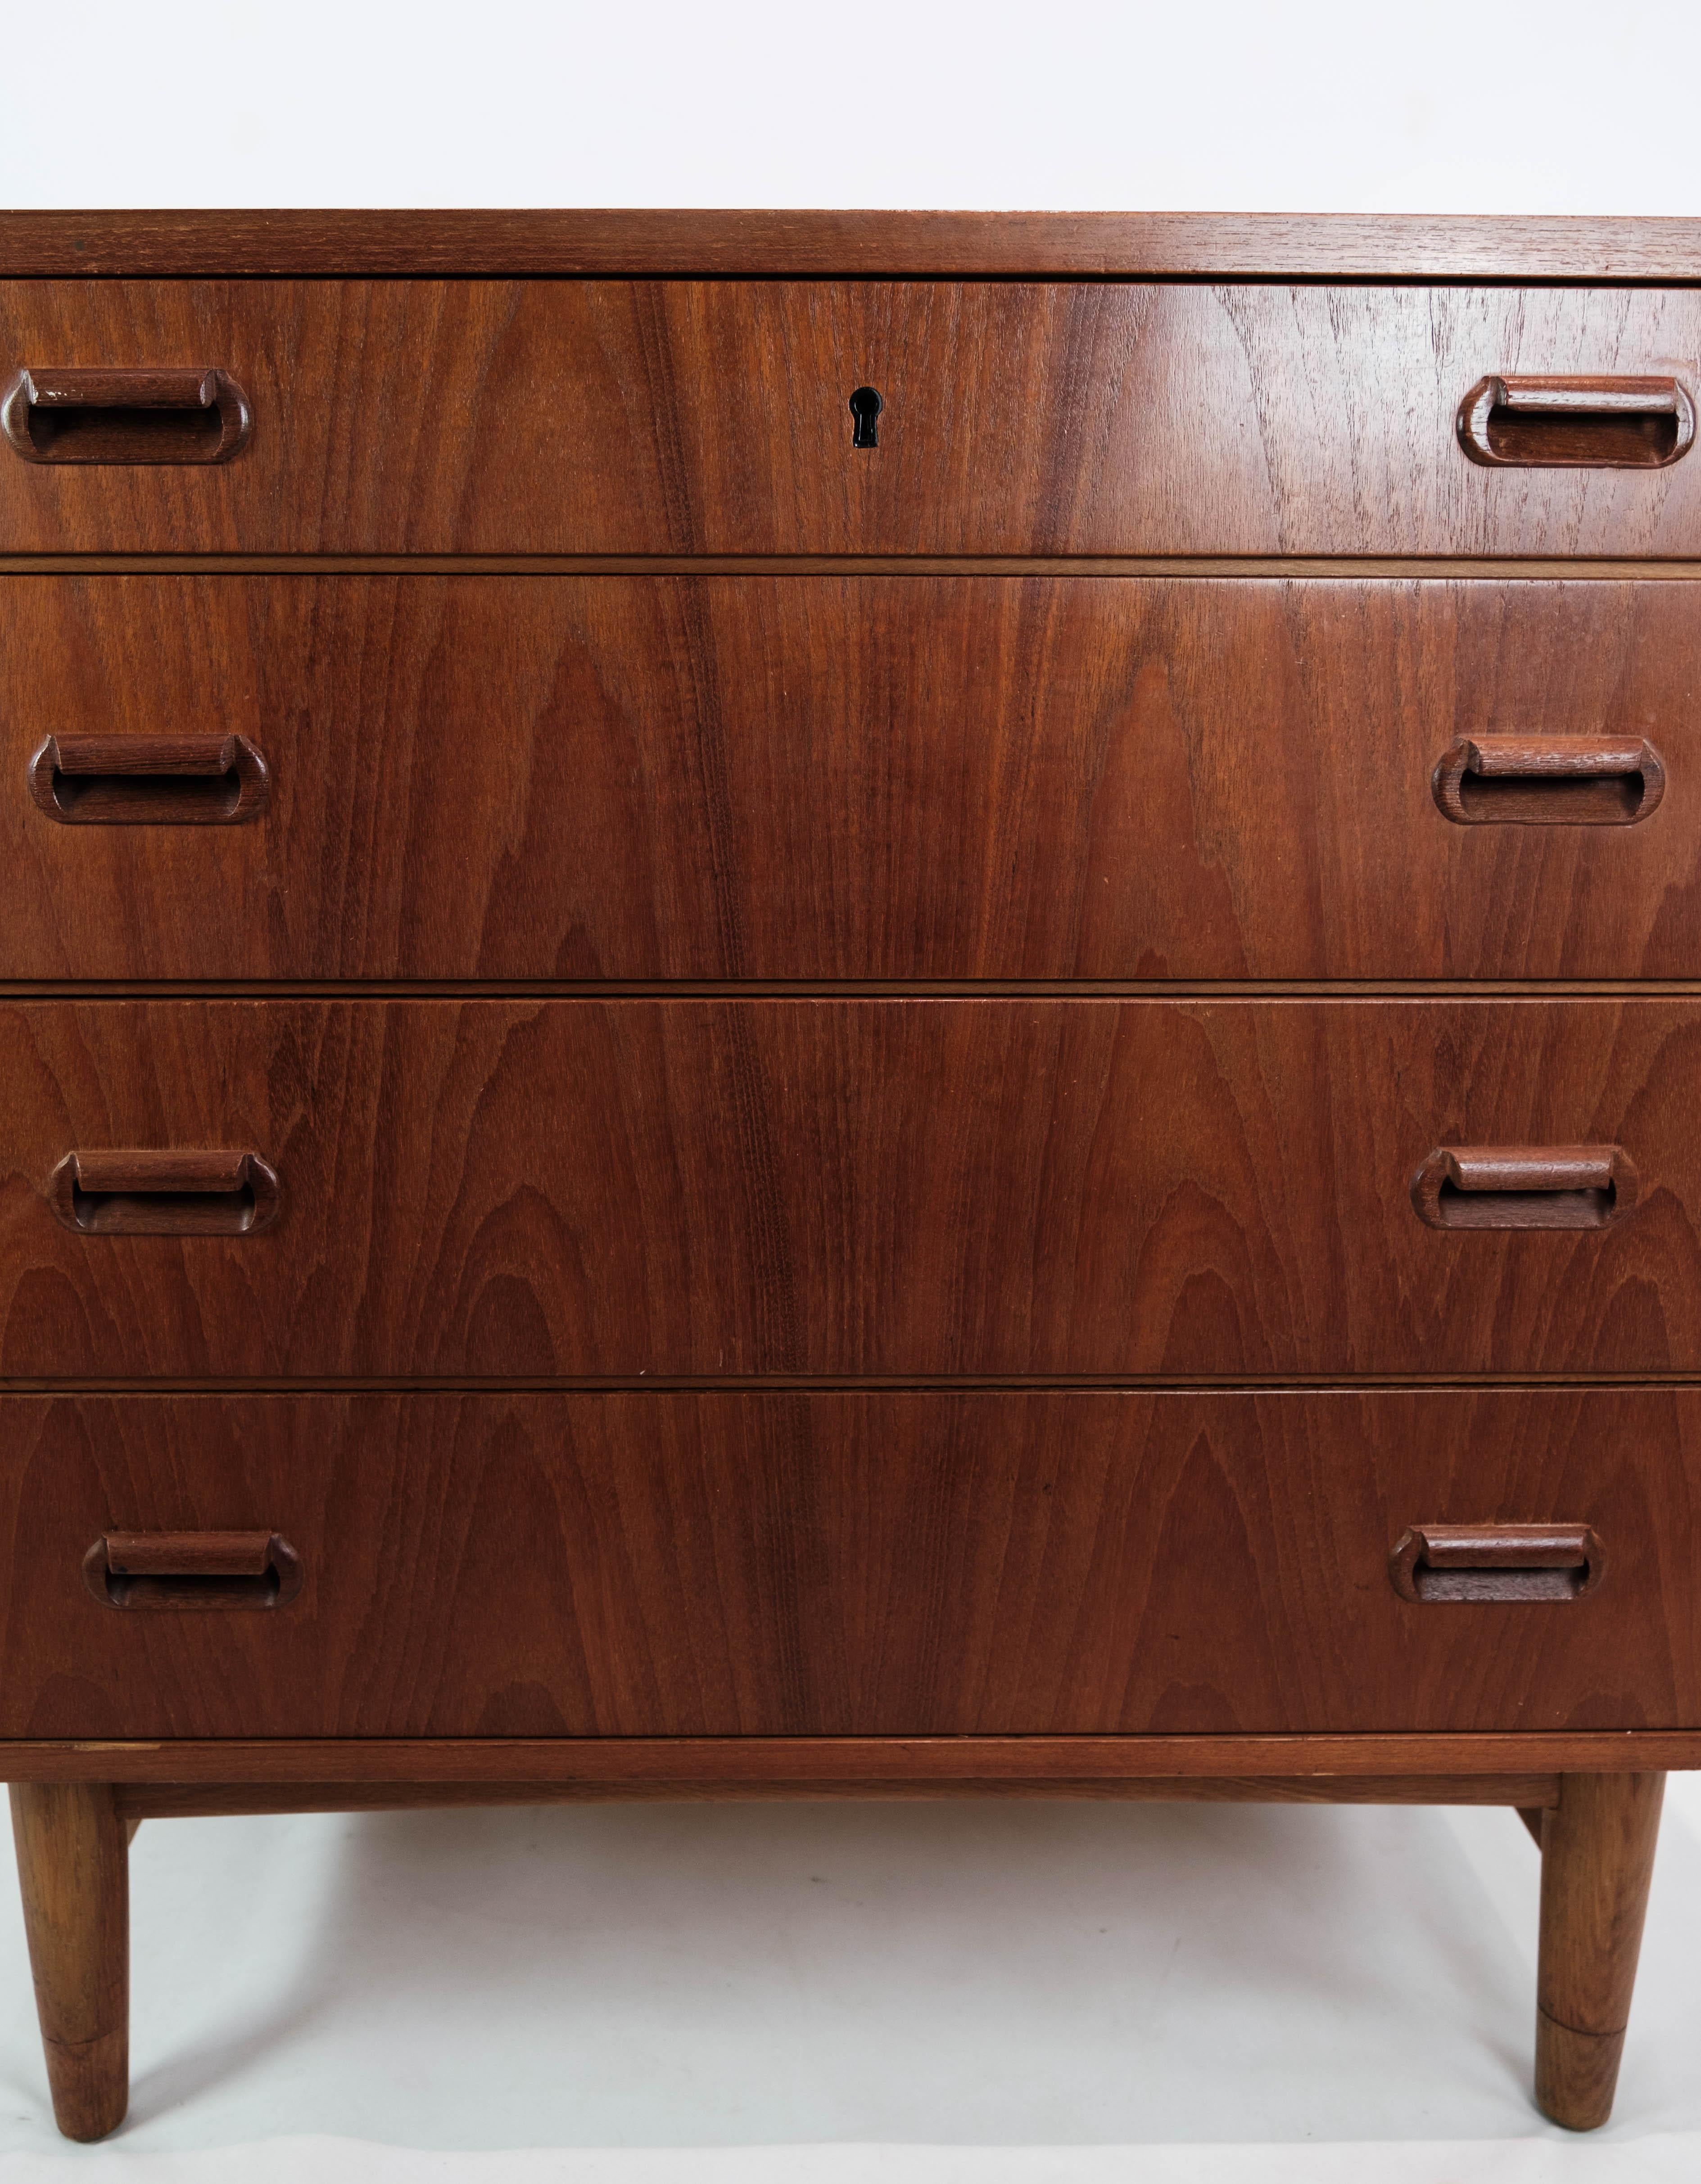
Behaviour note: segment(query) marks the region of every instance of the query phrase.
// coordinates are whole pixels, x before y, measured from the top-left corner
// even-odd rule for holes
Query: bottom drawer
[[[38,1737],[1470,1730],[1701,1724],[1701,1390],[1501,1390],[1469,1391],[758,1391],[385,1395],[9,1396],[0,1400],[0,1735]],[[1400,1593],[1389,1557],[1409,1527],[1516,1523],[1592,1529],[1587,1570],[1442,1573]],[[1554,1598],[1435,1597],[1534,1584]]]

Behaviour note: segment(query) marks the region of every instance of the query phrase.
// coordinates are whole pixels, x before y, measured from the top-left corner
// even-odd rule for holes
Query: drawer
[[[1701,957],[1701,811],[1693,693],[1701,677],[1701,588],[1689,583],[823,576],[560,577],[19,577],[0,582],[0,977],[29,978],[1115,979],[1691,976]],[[1466,773],[1446,816],[1433,778],[1469,747],[1479,768],[1509,748],[1522,774]],[[266,770],[264,797],[246,793],[236,737]],[[228,772],[159,777],[174,750]],[[1543,777],[1559,763],[1659,772]]]
[[[1701,549],[1701,460],[1682,456],[1701,365],[1701,297],[1694,289],[921,281],[282,281],[262,280],[0,283],[0,377],[30,371],[8,414],[19,448],[0,443],[0,551],[988,554],[1519,554],[1693,555]],[[1520,379],[1675,380],[1684,393],[1619,393],[1666,409],[1598,415],[1592,426],[1520,409]],[[1511,376],[1511,400],[1478,433],[1513,466],[1469,460],[1459,433],[1475,389]],[[882,400],[862,448],[850,397],[871,387]],[[64,393],[120,404],[111,411],[49,405]],[[153,371],[140,390],[110,374]]]
[[[1411,1393],[833,1392],[4,1398],[0,1446],[0,1735],[36,1736],[583,1736],[1621,1730],[1701,1724],[1701,1390],[1500,1390]],[[1447,1524],[1480,1541],[1488,1565],[1452,1573],[1453,1598],[1401,1596],[1390,1556],[1409,1530]],[[208,1532],[248,1532],[293,1568],[293,1599],[263,1578],[122,1576],[110,1564],[237,1562]],[[1591,1534],[1582,1569],[1507,1564],[1506,1522],[1549,1527],[1549,1562]]]
[[[1701,1144],[1694,1123],[1701,1007],[1694,1000],[649,1000],[11,1001],[0,1007],[0,1366],[9,1375],[1310,1375],[1358,1373],[1701,1371]]]

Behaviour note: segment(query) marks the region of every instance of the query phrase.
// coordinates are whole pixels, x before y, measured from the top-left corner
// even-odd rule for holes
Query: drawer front
[[[12,429],[40,460],[0,443],[0,551],[191,550],[550,553],[1383,553],[1692,554],[1701,549],[1701,456],[1652,469],[1617,465],[1664,452],[1676,412],[1586,435],[1584,466],[1504,468],[1468,459],[1459,433],[1460,405],[1491,376],[1676,378],[1693,403],[1701,363],[1701,297],[1693,290],[936,281],[103,281],[0,283],[0,359],[51,395],[70,371],[224,372],[246,398],[251,425],[201,435],[202,462],[137,460],[198,432],[194,413],[122,411],[89,432],[14,398]],[[1540,416],[1511,437],[1544,459],[1576,442]],[[873,446],[859,447],[850,395],[867,385],[882,397]]]
[[[1691,1729],[1701,1723],[1701,1392],[1505,1390],[1351,1393],[883,1392],[3,1398],[0,1503],[8,1560],[0,1595],[0,1735],[42,1736],[731,1735]],[[1587,1589],[1550,1600],[1506,1599],[1505,1570],[1469,1573],[1483,1597],[1403,1599],[1390,1577],[1390,1554],[1409,1529],[1511,1521],[1593,1534]],[[297,1596],[269,1608],[207,1601],[207,1578],[165,1585],[84,1572],[89,1548],[112,1534],[141,1534],[158,1560],[187,1562],[198,1535],[249,1529],[283,1539],[300,1567]]]
[[[1701,797],[1696,790],[1701,590],[1688,583],[850,577],[14,577],[0,585],[0,977],[28,978],[1062,978],[1690,977],[1701,958]],[[150,772],[179,737],[245,740],[266,769],[268,795],[243,802],[238,777]],[[1499,748],[1520,738],[1522,777],[1467,776],[1470,805],[1446,816],[1433,778],[1451,752]],[[1544,761],[1626,767],[1646,744],[1660,776],[1543,777]],[[98,775],[75,772],[77,738],[98,738]]]
[[[1701,1010],[1693,1000],[674,1000],[14,1001],[0,1007],[0,1361],[10,1375],[1317,1374],[1356,1372],[1693,1372],[1701,1368],[1701,1141],[1693,1125]],[[1494,1149],[1563,1148],[1548,1171]]]

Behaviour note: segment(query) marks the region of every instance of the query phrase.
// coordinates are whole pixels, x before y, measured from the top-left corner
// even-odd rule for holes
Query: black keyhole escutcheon
[[[871,449],[878,447],[877,421],[884,405],[880,393],[872,387],[863,386],[854,390],[849,397],[849,406],[855,421],[852,445],[856,449]]]

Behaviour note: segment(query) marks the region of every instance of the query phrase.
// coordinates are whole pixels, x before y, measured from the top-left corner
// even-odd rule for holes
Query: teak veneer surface
[[[43,2031],[61,2129],[98,2137],[125,2113],[125,1843],[142,1816],[555,1797],[956,1795],[1460,1797],[1515,1802],[1544,1847],[1537,2101],[1579,2129],[1610,2109],[1665,1767],[1701,1757],[1701,811],[1695,788],[1701,457],[1683,455],[1701,383],[1701,223],[583,213],[0,215],[0,1719]],[[1499,386],[1528,376],[1652,382],[1609,396]]]
[[[889,577],[47,577],[0,583],[0,976],[15,978],[1035,979],[1692,977],[1701,964],[1701,588],[1670,583]],[[55,825],[30,798],[25,773],[48,733],[149,737],[209,731],[247,736],[270,769],[270,802],[242,826]],[[1659,809],[1635,826],[1449,824],[1430,790],[1435,762],[1458,738],[1487,733],[1649,738],[1668,776]]]
[[[1487,374],[1677,375],[1695,392],[1701,375],[1701,295],[1693,290],[862,281],[102,281],[0,283],[0,363],[28,368],[216,366],[232,373],[253,403],[253,437],[234,460],[210,466],[106,468],[27,462],[0,447],[0,551],[1580,554],[1693,556],[1701,552],[1701,460],[1658,469],[1486,469],[1465,459],[1455,433],[1460,402]],[[866,382],[884,396],[877,448],[854,449],[848,395]]]
[[[769,1750],[770,1773],[738,1783],[707,1779],[639,1784],[630,1780],[415,1781],[332,1780],[319,1783],[139,1784],[114,1789],[119,1811],[132,1830],[145,1819],[303,1812],[338,1812],[643,1801],[789,1801],[878,1802],[984,1797],[1081,1801],[1497,1805],[1515,1807],[1538,1829],[1542,1814],[1558,1802],[1561,1777],[1556,1774],[1506,1775],[1157,1777],[980,1776],[883,1779],[865,1769],[795,1775],[782,1770],[794,1740],[786,1740],[786,1751]]]
[[[624,1737],[2,1739],[0,1752],[8,1779],[133,1785],[131,1816],[159,1786],[194,1786],[209,1798],[228,1786],[274,1786],[289,1794],[332,1785],[529,1785],[594,1797],[675,1797],[759,1796],[772,1785],[792,1785],[798,1795],[849,1795],[860,1786],[958,1796],[981,1788],[1029,1796],[1055,1784],[1068,1796],[1113,1792],[1118,1783],[1221,1781],[1386,1783],[1399,1802],[1409,1780],[1466,1778],[1482,1785],[1531,1789],[1514,1801],[1540,1807],[1559,1771],[1620,1772],[1701,1766],[1701,1730],[1611,1730],[1505,1732],[1236,1733],[1085,1736]]]
[[[220,209],[0,213],[0,276],[443,275],[1062,276],[1085,278],[1190,276],[1701,281],[1701,222],[1684,219],[1074,212],[555,209]]]
[[[127,2106],[130,1966],[126,1835],[109,1787],[12,1783],[8,1797],[26,1930],[54,2112],[62,2131],[80,2140],[101,2137],[121,2123]]]
[[[11,1375],[1193,1375],[1701,1371],[1701,1138],[1694,1128],[1701,1007],[1689,1000],[649,1000],[13,1001],[0,1006],[0,1368]],[[254,1153],[281,1178],[276,1219],[249,1235],[84,1234],[60,1223],[47,1196],[68,1154],[167,1147]],[[1601,1228],[1448,1231],[1425,1225],[1408,1195],[1415,1170],[1436,1147],[1618,1146],[1635,1206]]]
[[[1681,1729],[1701,1724],[1701,1390],[1291,1393],[873,1392],[0,1399],[0,1525],[14,1545],[0,1620],[0,1733],[13,1736],[772,1736]],[[1411,1603],[1389,1581],[1388,1552],[1410,1523],[1503,1518],[1592,1524],[1606,1557],[1602,1583],[1569,1603]],[[84,1585],[83,1553],[105,1531],[279,1530],[302,1558],[300,1597],[270,1612],[176,1613],[106,1607]]]

